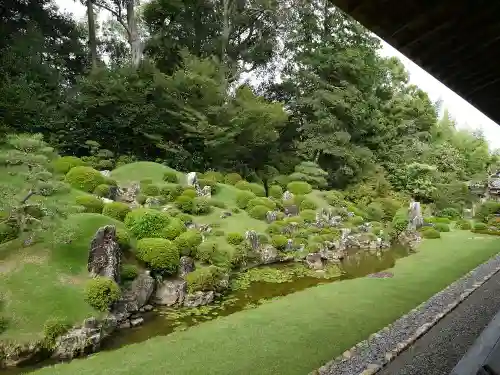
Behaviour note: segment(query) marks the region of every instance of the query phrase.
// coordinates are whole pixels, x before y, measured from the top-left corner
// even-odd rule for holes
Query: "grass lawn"
[[[70,363],[40,370],[36,374],[122,375],[146,373],[152,375],[168,374],[183,375],[268,374],[303,375],[327,362],[345,350],[396,319],[495,254],[500,250],[500,238],[495,236],[480,236],[467,231],[456,231],[443,234],[441,239],[424,241],[418,254],[399,260],[393,271],[395,277],[385,279],[363,278],[322,285],[293,294],[260,306],[256,309],[244,311],[195,326],[183,332],[177,332],[165,337],[157,337],[140,344],[134,344],[112,352],[104,352]]]
[[[179,179],[179,183],[184,184],[185,182],[185,175],[181,172],[179,172],[158,163],[142,161],[140,162],[136,162],[124,165],[115,169],[111,173],[111,177],[121,183],[133,181],[140,182],[141,180],[150,179],[155,183],[163,182],[163,176],[166,171],[173,171],[177,173]]]
[[[9,318],[8,329],[0,335],[0,340],[11,339],[17,342],[24,342],[41,337],[44,323],[50,318],[60,318],[67,319],[71,322],[77,322],[89,316],[98,314],[84,300],[83,294],[84,284],[88,277],[86,266],[90,241],[99,227],[109,224],[124,226],[120,222],[102,215],[83,213],[69,216],[56,231],[39,244],[28,248],[21,248],[16,240],[0,246],[0,254],[5,255],[0,262],[0,294],[4,300],[1,313]]]

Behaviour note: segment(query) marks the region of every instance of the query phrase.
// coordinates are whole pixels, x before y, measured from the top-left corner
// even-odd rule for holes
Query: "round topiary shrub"
[[[479,222],[480,223],[475,223],[473,228],[475,229],[473,230],[485,230],[487,229],[487,225],[485,223],[481,223]]]
[[[254,207],[259,205],[264,206],[268,208],[268,211],[274,211],[276,207],[276,203],[270,199],[269,198],[261,197],[256,197],[249,201],[247,205],[247,210],[251,210]]]
[[[211,206],[223,209],[227,208],[227,207],[226,203],[217,199],[212,198],[208,200]]]
[[[271,243],[276,249],[281,250],[285,250],[288,240],[284,235],[273,235],[271,238]]]
[[[282,233],[284,226],[285,228],[285,223],[281,221],[277,221],[268,225],[267,229],[266,227],[266,232],[270,234],[278,234]]]
[[[408,224],[408,209],[405,207],[401,207],[396,213],[393,218],[392,222],[392,226],[396,233],[397,234],[401,233],[403,231],[407,228]]]
[[[254,207],[248,212],[250,217],[255,218],[253,219],[264,220],[266,217],[266,215],[269,210],[269,208],[265,206],[261,205],[258,205]]]
[[[224,181],[225,183],[230,185],[234,185],[243,179],[242,178],[238,173],[229,173],[224,177]]]
[[[434,223],[439,223],[450,224],[451,222],[451,220],[449,218],[445,217],[435,217],[434,219]]]
[[[0,223],[0,244],[3,243],[13,240],[18,237],[19,230],[16,226],[7,224],[8,223]]]
[[[181,220],[184,224],[189,224],[193,222],[193,218],[189,215],[181,212],[177,214],[176,217]]]
[[[203,179],[211,180],[216,182],[223,183],[224,181],[224,177],[222,173],[217,171],[208,171],[203,174]]]
[[[163,233],[163,237],[170,240],[174,240],[177,237],[182,233],[186,231],[186,227],[183,221],[182,221],[178,218],[176,217],[171,219],[169,225],[164,229]]]
[[[363,224],[364,220],[363,217],[359,216],[354,216],[350,218],[349,217],[349,222],[354,225],[359,225]]]
[[[331,190],[322,194],[325,199],[329,205],[335,206],[339,206],[343,204],[345,199],[345,197],[343,193],[339,191],[335,190]]]
[[[98,186],[105,183],[105,179],[100,172],[90,167],[82,166],[78,166],[71,169],[66,175],[65,180],[74,188],[87,192],[92,193],[96,188]]]
[[[218,243],[214,241],[207,241],[200,243],[196,250],[196,258],[202,262],[207,263],[214,263],[213,259],[215,254],[218,252]]]
[[[221,271],[218,267],[214,266],[204,267],[198,268],[192,272],[188,273],[185,278],[187,284],[188,292],[193,293],[199,291],[208,291],[217,290],[222,277],[223,276]]]
[[[190,196],[181,195],[175,200],[175,204],[178,209],[185,213],[191,213],[193,210],[194,203],[193,202],[193,198],[189,197]]]
[[[160,195],[160,187],[154,184],[149,184],[142,187],[141,188],[141,193],[147,196],[152,196],[154,197]]]
[[[175,171],[165,171],[163,175],[163,180],[170,183],[175,183],[176,185],[179,181],[177,174]]]
[[[269,196],[270,196],[277,199],[281,199],[283,194],[283,190],[281,186],[279,185],[273,185],[269,187]]]
[[[121,280],[125,281],[129,281],[133,280],[137,277],[139,273],[138,268],[136,265],[132,264],[123,264],[121,270],[120,274],[121,276]]]
[[[227,234],[226,239],[227,242],[232,245],[238,245],[242,242],[244,241],[244,236],[241,234],[236,232],[232,232]]]
[[[238,193],[236,197],[236,202],[237,206],[241,209],[243,209],[247,208],[248,204],[252,199],[256,198],[255,194],[249,191],[242,191]]]
[[[94,196],[90,195],[84,195],[82,196],[77,196],[76,199],[76,203],[79,205],[83,206],[85,208],[85,212],[90,213],[102,213],[104,205],[104,204],[102,200]]]
[[[93,194],[99,197],[108,197],[110,193],[110,189],[111,189],[110,185],[104,184],[100,184],[94,189]]]
[[[205,215],[210,213],[212,209],[212,207],[209,200],[203,197],[197,197],[193,199],[193,205],[191,213],[195,215]]]
[[[373,221],[381,221],[384,217],[384,211],[381,205],[375,202],[372,202],[367,206],[366,211],[368,220]]]
[[[187,187],[189,188],[185,188],[182,193],[183,196],[186,196],[194,199],[195,198],[197,197],[197,193],[195,189],[191,187]]]
[[[140,194],[138,195],[137,195],[136,199],[137,203],[138,203],[142,205],[144,205],[146,203],[147,197],[146,195]]]
[[[441,210],[437,215],[439,217],[445,217],[451,220],[453,220],[459,218],[460,218],[461,214],[460,213],[457,209],[452,207],[448,207]]]
[[[154,270],[161,273],[170,275],[175,273],[179,265],[180,258],[179,251],[175,243],[169,240],[161,238],[144,238],[137,241],[136,257],[146,263]]]
[[[131,247],[131,238],[129,234],[125,229],[121,228],[116,228],[116,240],[119,246],[122,251],[126,251],[130,249]]]
[[[296,195],[304,195],[309,193],[313,190],[310,184],[306,182],[300,181],[293,181],[287,184],[287,190]]]
[[[64,156],[56,159],[52,161],[52,168],[54,172],[61,174],[67,174],[72,168],[82,166],[86,166],[85,162],[79,158],[74,156]]]
[[[300,204],[299,208],[301,209],[299,210],[316,210],[317,208],[317,207],[316,203],[308,199],[304,199]]]
[[[250,183],[248,181],[244,180],[240,180],[234,185],[237,189],[246,191],[250,191],[250,186],[249,188]]]
[[[43,329],[44,337],[50,344],[54,344],[59,336],[61,336],[67,332],[71,327],[70,323],[64,319],[56,318],[49,318],[44,324]]]
[[[424,238],[431,239],[436,239],[441,237],[441,236],[440,232],[433,228],[431,228],[426,230],[421,232],[421,233]]]
[[[177,246],[182,256],[183,255],[192,255],[196,252],[196,248],[202,243],[202,236],[200,232],[194,229],[190,229],[181,234],[176,238],[175,238],[174,242]]]
[[[456,224],[458,229],[465,230],[470,230],[472,227],[471,222],[467,220],[458,220]]]
[[[141,208],[130,211],[126,216],[124,222],[126,227],[137,239],[148,238],[161,238],[163,234],[163,230],[167,227],[170,222],[170,217],[166,213],[150,209]]]
[[[118,285],[112,280],[108,278],[98,276],[88,281],[85,287],[84,294],[84,300],[92,307],[96,310],[104,312],[108,310],[110,306],[120,298],[120,289]]]
[[[308,209],[302,210],[301,208],[300,217],[302,217],[306,223],[312,223],[316,221],[316,211],[315,211],[312,209]]]
[[[103,209],[102,212],[103,215],[113,218],[120,221],[124,221],[125,218],[127,214],[131,211],[128,205],[122,202],[111,202],[105,204]]]
[[[264,197],[266,196],[266,192],[264,186],[261,185],[256,183],[249,183],[248,188],[251,192],[252,192],[258,197]]]
[[[178,196],[182,195],[184,191],[184,187],[182,185],[176,184],[165,184],[167,185],[163,185],[160,189],[160,195],[167,199],[167,201],[174,201]]]
[[[449,232],[450,230],[449,225],[444,223],[435,223],[434,225],[434,229],[440,232]]]

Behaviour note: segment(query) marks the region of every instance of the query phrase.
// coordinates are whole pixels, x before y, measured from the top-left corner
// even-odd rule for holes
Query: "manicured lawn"
[[[399,260],[393,271],[395,277],[386,279],[364,278],[323,285],[299,292],[265,304],[253,310],[247,310],[222,318],[217,319],[165,337],[157,337],[143,343],[131,345],[116,351],[99,353],[89,358],[40,370],[35,374],[124,375],[146,374],[153,375],[168,374],[183,375],[268,374],[303,375],[327,362],[367,336],[388,324],[495,254],[500,250],[500,238],[475,235],[467,231],[454,231],[437,240],[427,240],[421,246],[418,254]]]
[[[163,182],[163,176],[166,171],[174,171],[177,173],[180,183],[185,184],[185,176],[182,172],[178,172],[172,169],[160,164],[152,162],[141,161],[128,164],[117,168],[112,171],[111,176],[119,182],[128,182],[132,181],[139,182],[145,179],[151,179],[155,183]]]
[[[0,254],[5,255],[0,262],[0,295],[4,301],[1,313],[9,318],[8,329],[0,335],[0,340],[7,339],[23,342],[41,337],[44,324],[49,318],[59,318],[66,319],[70,322],[78,322],[89,316],[97,314],[84,300],[83,294],[84,284],[88,277],[87,266],[88,251],[91,239],[99,227],[109,224],[124,226],[120,222],[99,214],[76,214],[68,217],[53,234],[48,234],[45,241],[30,248],[22,249],[15,241],[0,246]]]

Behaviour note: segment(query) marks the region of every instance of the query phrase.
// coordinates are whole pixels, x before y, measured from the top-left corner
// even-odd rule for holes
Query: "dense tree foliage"
[[[114,161],[139,159],[156,160],[183,171],[212,169],[237,172],[250,181],[267,183],[291,174],[320,188],[332,187],[346,190],[352,198],[370,197],[367,202],[399,191],[419,199],[447,204],[440,191],[462,191],[463,182],[481,179],[498,164],[498,156],[491,153],[482,134],[457,129],[447,110],[439,117],[441,103],[433,103],[425,92],[408,82],[408,74],[399,60],[379,55],[380,41],[368,31],[324,0],[304,1],[242,0],[153,0],[144,4],[114,0],[83,1],[91,10],[111,10],[111,21],[85,28],[60,13],[50,0],[8,0],[0,30],[0,131],[39,133],[62,154],[95,157],[88,141],[103,145]],[[259,78],[248,83],[248,72]],[[96,17],[89,17],[89,23],[96,22]]]

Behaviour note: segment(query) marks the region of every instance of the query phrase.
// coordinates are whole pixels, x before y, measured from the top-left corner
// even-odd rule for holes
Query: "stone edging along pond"
[[[346,351],[340,356],[329,362],[317,370],[313,371],[309,375],[372,375],[378,372],[429,330],[445,316],[453,310],[472,293],[500,270],[500,255],[497,255],[474,269],[397,320]]]

